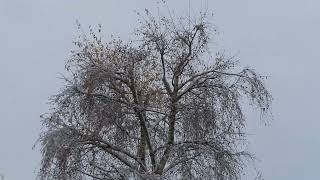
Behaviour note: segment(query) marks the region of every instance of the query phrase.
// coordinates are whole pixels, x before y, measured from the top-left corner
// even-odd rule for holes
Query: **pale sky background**
[[[229,54],[237,53],[242,65],[249,65],[264,75],[269,75],[268,86],[271,90],[275,99],[273,104],[274,120],[267,126],[263,126],[257,114],[249,114],[251,149],[261,161],[258,164],[266,180],[320,180],[320,134],[319,130],[320,122],[319,114],[320,90],[320,1],[314,0],[191,0],[192,10],[196,10],[205,7],[208,1],[208,8],[215,14],[213,23],[219,27],[219,47],[227,50]],[[39,167],[40,155],[38,150],[31,149],[39,134],[41,125],[39,115],[48,111],[47,98],[55,93],[63,86],[58,73],[65,73],[64,65],[73,47],[72,42],[78,34],[75,22],[78,18],[84,26],[102,24],[106,36],[113,34],[127,39],[136,25],[137,17],[133,11],[149,8],[153,13],[156,5],[156,0],[19,0],[0,0],[0,173],[5,173],[5,180],[34,180]],[[171,0],[169,4],[170,8],[179,11],[188,11],[188,0]]]

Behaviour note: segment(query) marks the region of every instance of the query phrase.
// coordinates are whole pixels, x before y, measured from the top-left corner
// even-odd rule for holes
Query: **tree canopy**
[[[65,66],[72,78],[66,78],[66,83],[61,92],[50,99],[52,107],[48,113],[43,115],[43,130],[40,136],[40,143],[42,155],[41,167],[38,179],[113,179],[202,179],[232,180],[240,179],[243,169],[252,157],[251,153],[245,151],[246,135],[246,119],[242,111],[246,103],[260,109],[263,115],[269,113],[272,98],[264,83],[264,77],[249,68],[240,69],[235,58],[219,53],[212,55],[210,50],[214,29],[209,22],[207,13],[201,13],[197,20],[189,17],[155,17],[147,10],[139,21],[140,25],[135,32],[135,39],[127,42],[117,38],[106,42],[96,32],[92,28],[88,36],[83,34],[81,39],[75,43],[76,48]]]

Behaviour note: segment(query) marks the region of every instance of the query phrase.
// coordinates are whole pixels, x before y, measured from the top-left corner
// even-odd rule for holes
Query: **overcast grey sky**
[[[251,143],[250,147],[261,161],[258,164],[266,180],[320,180],[319,168],[320,156],[319,110],[320,94],[319,68],[320,64],[320,1],[314,0],[191,0],[193,12],[207,5],[215,14],[213,23],[219,27],[219,47],[231,54],[239,52],[239,57],[243,65],[249,65],[265,75],[269,75],[268,86],[271,90],[275,99],[273,105],[274,119],[269,126],[263,126],[257,114],[248,114]],[[47,98],[58,91],[62,84],[58,73],[65,73],[64,64],[68,57],[72,48],[72,42],[78,34],[75,23],[77,19],[85,26],[90,25],[102,24],[106,36],[113,34],[125,38],[130,37],[130,33],[135,26],[137,17],[132,10],[155,9],[156,0],[14,0],[0,0],[0,173],[6,174],[6,180],[30,180],[35,178],[40,159],[40,153],[36,150],[31,149],[39,134],[41,125],[39,115],[48,111]],[[169,4],[170,8],[179,11],[188,11],[188,0],[171,0]]]

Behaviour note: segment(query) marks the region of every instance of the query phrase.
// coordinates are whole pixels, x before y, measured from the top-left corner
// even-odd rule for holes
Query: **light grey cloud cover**
[[[192,10],[195,12],[208,4],[209,9],[215,13],[214,22],[219,28],[219,37],[220,47],[226,49],[229,54],[240,52],[238,56],[242,64],[254,67],[257,71],[269,76],[268,85],[272,92],[275,99],[273,106],[274,120],[270,126],[264,126],[258,121],[259,115],[248,115],[250,121],[251,143],[250,147],[261,161],[258,165],[262,170],[265,178],[269,180],[316,180],[320,178],[319,172],[320,152],[319,118],[320,84],[319,78],[320,40],[320,2],[316,0],[270,0],[266,1],[258,0],[210,0],[191,0]],[[0,0],[0,141],[0,173],[4,173],[7,180],[35,179],[36,171],[39,166],[40,155],[38,150],[32,150],[32,146],[40,131],[40,115],[48,110],[47,98],[58,91],[62,84],[58,73],[64,73],[64,64],[69,55],[72,48],[72,42],[78,34],[75,23],[76,18],[85,26],[101,23],[107,36],[113,34],[128,38],[136,24],[137,17],[133,11],[148,8],[155,11],[156,1],[148,0],[56,0],[52,1],[44,0]],[[184,0],[169,1],[170,8],[182,11],[188,11],[188,2]]]

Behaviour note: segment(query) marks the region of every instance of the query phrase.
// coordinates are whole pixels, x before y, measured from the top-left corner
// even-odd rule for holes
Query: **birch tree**
[[[235,58],[228,57],[222,53],[211,55],[211,45],[214,34],[214,29],[208,20],[206,13],[201,13],[197,19],[186,17],[177,18],[171,17],[154,17],[146,10],[146,15],[142,16],[139,27],[135,32],[135,40],[125,42],[116,38],[106,43],[99,34],[100,28],[97,33],[92,30],[74,43],[76,47],[66,65],[69,77],[61,91],[50,99],[52,109],[42,116],[43,130],[39,138],[42,155],[41,168],[38,175],[39,179],[83,180],[88,179],[102,180],[113,179],[166,179],[233,180],[240,179],[246,165],[252,158],[252,154],[246,151],[246,119],[243,113],[243,108],[247,103],[255,109],[260,109],[262,116],[269,113],[272,98],[264,83],[265,78],[249,68],[241,69]]]

